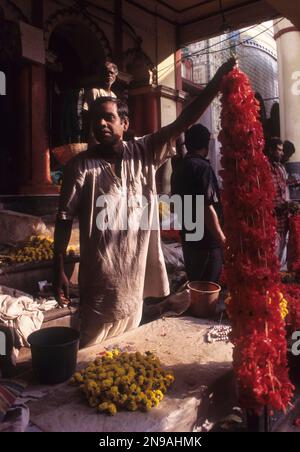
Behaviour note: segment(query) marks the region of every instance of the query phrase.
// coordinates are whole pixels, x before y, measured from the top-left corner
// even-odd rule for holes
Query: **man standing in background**
[[[276,231],[277,235],[276,240],[276,250],[281,266],[284,266],[286,258],[285,256],[287,237],[289,227],[288,210],[288,204],[290,200],[287,182],[287,173],[282,163],[283,155],[284,157],[283,143],[280,138],[275,137],[270,139],[267,148],[267,154],[269,159],[275,191],[275,196],[274,200],[275,212],[277,223]]]
[[[195,124],[185,132],[185,145],[188,152],[175,170],[172,179],[172,194],[179,194],[182,198],[183,206],[185,195],[192,196],[192,208],[193,222],[197,221],[196,214],[196,208],[197,196],[201,195],[204,196],[204,235],[202,239],[198,241],[188,241],[186,238],[187,231],[183,228],[181,232],[183,252],[187,276],[190,281],[209,281],[218,283],[222,268],[223,260],[223,252],[222,248],[226,240],[222,228],[223,220],[223,216],[218,183],[216,176],[207,157],[209,150],[210,133],[208,129],[200,124]]]
[[[108,97],[117,98],[116,94],[111,90],[112,86],[115,82],[118,74],[118,69],[117,65],[111,62],[107,62],[101,66],[97,72],[99,73],[99,86],[92,88],[82,88],[79,94],[80,104],[79,110],[80,109],[82,116],[82,121],[83,137],[82,141],[87,142],[89,138],[90,128],[91,123],[90,118],[89,111],[92,104],[98,97]]]

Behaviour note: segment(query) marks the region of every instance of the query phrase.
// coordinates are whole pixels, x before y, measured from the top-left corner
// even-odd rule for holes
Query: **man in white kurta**
[[[96,147],[80,154],[69,163],[65,170],[61,194],[58,218],[70,220],[78,215],[80,227],[80,272],[79,279],[82,329],[83,333],[82,343],[90,343],[104,338],[104,331],[98,325],[107,324],[105,330],[122,326],[117,323],[123,320],[135,328],[141,320],[143,298],[148,296],[161,297],[169,295],[169,285],[163,255],[161,249],[157,215],[155,173],[158,167],[169,157],[174,154],[173,148],[167,144],[160,147],[154,147],[153,134],[127,143],[122,142],[122,152],[120,162],[120,177],[113,171],[110,163],[98,157]],[[142,221],[150,226],[142,230],[140,226]],[[109,224],[103,220],[109,215]]]

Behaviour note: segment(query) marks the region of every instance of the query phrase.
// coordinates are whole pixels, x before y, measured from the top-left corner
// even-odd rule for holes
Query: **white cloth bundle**
[[[28,346],[27,337],[33,332],[41,328],[44,317],[43,312],[54,308],[57,306],[57,302],[53,300],[37,302],[27,296],[14,297],[6,294],[0,294],[0,323],[3,323],[13,328],[17,334],[20,342],[20,346]]]

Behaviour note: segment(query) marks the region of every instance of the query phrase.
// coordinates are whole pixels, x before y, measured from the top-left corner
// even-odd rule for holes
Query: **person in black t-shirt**
[[[223,249],[226,239],[222,229],[223,221],[223,217],[222,208],[220,200],[220,192],[216,176],[207,157],[209,148],[210,134],[209,130],[201,124],[195,124],[185,132],[185,145],[188,152],[182,160],[180,164],[174,170],[172,177],[172,194],[178,194],[182,197],[183,207],[185,214],[184,196],[188,195],[192,196],[192,207],[191,211],[192,221],[196,222],[196,209],[197,195],[204,195],[204,235],[202,239],[198,241],[188,241],[188,235],[193,231],[187,231],[184,226],[184,221],[181,233],[183,252],[187,276],[190,281],[196,281],[200,280],[204,281],[218,282],[221,272],[223,260]]]

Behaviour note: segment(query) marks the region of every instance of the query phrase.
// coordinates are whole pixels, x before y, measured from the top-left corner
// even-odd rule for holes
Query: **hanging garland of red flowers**
[[[289,221],[289,236],[287,253],[288,259],[287,257],[288,265],[288,270],[292,272],[300,273],[300,214],[290,216]]]
[[[247,77],[237,67],[224,78],[222,85],[222,130],[219,137],[222,144],[222,154],[223,200],[225,219],[225,232],[229,246],[225,253],[225,266],[230,299],[228,310],[233,330],[232,339],[234,346],[233,358],[235,372],[239,388],[240,401],[242,406],[259,414],[264,407],[278,410],[285,409],[292,395],[293,387],[289,381],[286,355],[287,349],[284,320],[282,319],[280,305],[282,298],[280,291],[279,267],[275,252],[275,220],[273,213],[274,188],[268,162],[263,153],[264,143],[262,127],[258,119],[259,107]]]
[[[282,291],[284,295],[285,299],[287,299],[288,303],[288,313],[286,321],[291,333],[295,331],[300,331],[300,289],[299,284],[282,284]]]

